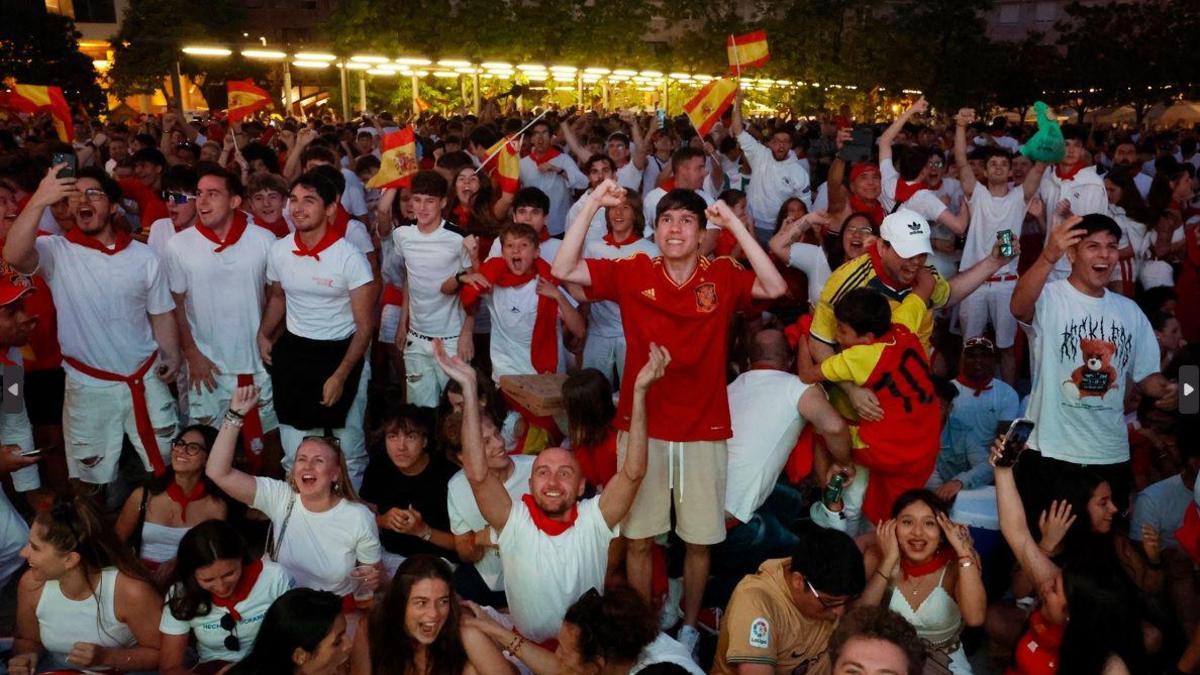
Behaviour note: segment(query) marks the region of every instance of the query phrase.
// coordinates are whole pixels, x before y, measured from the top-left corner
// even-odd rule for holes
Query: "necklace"
[[[911,587],[909,594],[912,598],[916,598],[926,577],[930,575],[920,577],[912,578],[910,582]]]

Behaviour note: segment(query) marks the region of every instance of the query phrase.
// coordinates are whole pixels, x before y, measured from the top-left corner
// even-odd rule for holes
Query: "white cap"
[[[883,219],[880,230],[881,237],[888,242],[900,257],[906,259],[922,254],[932,254],[932,249],[930,241],[930,228],[926,219],[912,210],[901,208]]]

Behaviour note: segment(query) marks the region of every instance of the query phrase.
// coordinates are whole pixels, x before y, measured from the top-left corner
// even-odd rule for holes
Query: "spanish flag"
[[[416,113],[419,114],[429,110],[430,106],[429,104],[419,97],[415,98],[416,109]]]
[[[739,74],[741,69],[763,66],[769,59],[769,53],[766,32],[762,30],[735,37],[731,35],[727,42],[727,53],[731,74]]]
[[[516,192],[519,188],[519,172],[521,143],[519,138],[504,138],[487,150],[488,156],[481,168],[488,168],[488,174],[495,176],[496,182],[503,192],[511,194]],[[494,159],[496,163],[491,167],[486,166]]]
[[[228,106],[228,118],[231,123],[238,123],[255,112],[267,107],[271,104],[270,94],[256,85],[253,80],[227,80]]]
[[[714,80],[708,83],[690,100],[684,104],[684,109],[696,130],[702,136],[706,136],[724,112],[733,102],[738,86],[734,80],[724,78]]]
[[[413,128],[409,126],[384,136],[381,149],[381,164],[379,172],[367,183],[367,188],[397,188],[409,186],[412,177],[419,169],[416,153],[416,144]]]
[[[57,86],[14,84],[12,90],[0,94],[0,106],[18,112],[32,114],[47,112],[52,116],[54,126],[61,141],[69,143],[74,140],[74,130],[71,113],[61,88]]]

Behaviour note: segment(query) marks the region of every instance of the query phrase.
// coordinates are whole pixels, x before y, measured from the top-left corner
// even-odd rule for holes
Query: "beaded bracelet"
[[[232,410],[226,413],[222,424],[237,428],[241,428],[245,421],[239,416],[232,414]]]

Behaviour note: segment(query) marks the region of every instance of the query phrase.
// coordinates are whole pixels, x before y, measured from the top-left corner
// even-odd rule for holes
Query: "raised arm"
[[[742,104],[744,100],[744,94],[739,85],[735,95],[735,101],[731,109],[731,113],[730,134],[736,138],[741,134],[744,129],[744,123],[741,112]]]
[[[1028,528],[1024,509],[1016,484],[1012,467],[995,466],[994,471],[997,502],[1001,531],[1022,568],[1028,573],[1038,588],[1053,581],[1061,571],[1038,546]],[[992,444],[992,465],[1004,447],[1004,437],[1000,437]]]
[[[1010,309],[1015,318],[1022,323],[1029,323],[1033,320],[1036,302],[1050,274],[1057,262],[1065,253],[1066,249],[1078,243],[1085,235],[1084,230],[1074,228],[1083,219],[1078,216],[1073,216],[1054,227],[1045,247],[1035,262],[1019,277],[1010,302]]]
[[[488,470],[483,444],[477,381],[475,370],[459,356],[451,357],[446,351],[444,343],[439,339],[434,341],[434,355],[440,367],[461,386],[463,398],[462,445],[461,457],[464,473],[470,485],[481,514],[498,534],[504,529],[512,507],[512,500],[502,481]]]
[[[798,402],[798,409],[803,419],[814,425],[815,429],[824,439],[828,450],[838,464],[848,468],[852,465],[849,431],[845,420],[832,405],[821,387],[810,386],[801,396]],[[801,344],[807,342],[802,340]]]
[[[647,465],[648,437],[645,404],[646,395],[652,384],[663,376],[671,358],[666,349],[651,342],[649,358],[637,375],[634,386],[631,419],[625,460],[620,469],[607,484],[599,499],[599,508],[609,528],[616,527],[629,511],[645,473]]]
[[[65,163],[50,168],[22,212],[17,217],[9,231],[3,249],[3,259],[22,273],[32,273],[38,268],[38,254],[36,248],[38,225],[45,209],[65,198],[78,197],[75,178],[57,178],[58,172],[67,167]]]
[[[593,153],[584,145],[580,142],[568,123],[564,120],[560,125],[561,134],[571,153],[581,165],[585,163],[591,158]]]
[[[743,223],[721,199],[705,210],[707,218],[729,231],[735,238],[756,275],[751,295],[758,300],[775,299],[785,294],[787,290],[786,283],[769,257]]]
[[[636,114],[631,114],[629,121],[631,132],[631,137],[634,145],[631,160],[635,167],[640,171],[644,171],[647,165],[649,150]]]
[[[959,179],[964,193],[968,199],[971,197],[977,182],[967,157],[966,142],[966,130],[975,120],[975,111],[971,108],[961,108],[955,118],[956,125],[954,150],[956,163],[959,169]]]
[[[591,285],[591,279],[587,264],[583,257],[583,251],[586,241],[586,235],[593,217],[600,208],[618,206],[623,203],[625,190],[612,179],[607,179],[593,190],[577,213],[574,221],[568,225],[563,241],[552,264],[552,275],[563,282],[574,283],[585,287]]]
[[[950,289],[950,295],[946,306],[952,306],[960,302],[1009,262],[1010,258],[1003,257],[1000,252],[999,241],[993,243],[991,253],[986,257],[967,270],[963,271],[951,278],[948,282]],[[1013,247],[1014,258],[1019,255],[1019,241],[1014,238]]]
[[[1022,185],[1025,201],[1029,202],[1038,195],[1043,176],[1049,165],[1040,161],[1034,163],[1027,175]]]
[[[207,476],[219,487],[233,498],[247,505],[253,505],[256,493],[256,482],[254,477],[233,467],[233,461],[242,418],[258,404],[258,388],[252,385],[238,387],[234,391],[227,416],[222,423],[206,464],[205,471]]]
[[[892,159],[892,146],[897,136],[910,119],[917,114],[927,112],[928,104],[923,96],[906,110],[884,131],[879,140],[879,161],[881,165]]]
[[[834,214],[839,214],[844,210],[849,198],[849,193],[844,182],[846,163],[841,157],[835,154],[826,178],[828,198],[827,212]],[[837,130],[835,138],[836,152],[840,152],[845,143],[850,141],[852,137],[852,131],[848,128]]]

